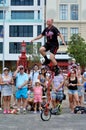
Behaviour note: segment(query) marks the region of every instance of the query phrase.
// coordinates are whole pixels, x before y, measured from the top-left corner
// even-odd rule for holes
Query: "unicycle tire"
[[[46,109],[45,109],[43,110],[42,110],[40,115],[42,120],[45,121],[49,121],[51,117],[51,111]]]

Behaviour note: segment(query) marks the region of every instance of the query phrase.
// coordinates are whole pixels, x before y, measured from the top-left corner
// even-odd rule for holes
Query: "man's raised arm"
[[[39,35],[35,38],[32,40],[31,39],[32,44],[35,40],[38,40],[42,38],[44,36],[41,34]]]

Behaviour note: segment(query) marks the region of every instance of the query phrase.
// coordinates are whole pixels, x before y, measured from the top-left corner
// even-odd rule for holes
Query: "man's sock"
[[[47,56],[44,56],[45,60],[43,64],[41,65],[48,65],[50,63],[50,59],[47,58]]]

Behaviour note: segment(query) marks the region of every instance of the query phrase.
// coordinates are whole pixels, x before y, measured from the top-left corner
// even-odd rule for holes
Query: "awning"
[[[55,57],[56,59],[61,60],[68,60],[72,58],[67,54],[56,54]],[[50,57],[50,55],[46,55],[48,56],[49,59]]]

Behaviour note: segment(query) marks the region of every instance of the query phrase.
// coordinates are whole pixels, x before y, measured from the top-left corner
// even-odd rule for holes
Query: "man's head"
[[[35,64],[34,67],[34,71],[38,71],[39,68],[37,64]]]
[[[19,68],[21,74],[25,73],[24,72],[24,66],[22,65],[20,65]]]
[[[53,22],[53,19],[48,19],[46,23],[47,23],[47,26],[52,26]]]

